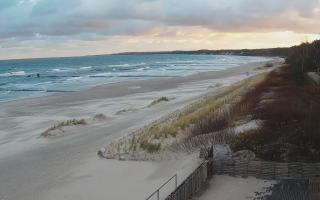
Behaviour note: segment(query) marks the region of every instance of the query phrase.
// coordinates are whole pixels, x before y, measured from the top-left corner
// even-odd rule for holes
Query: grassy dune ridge
[[[64,132],[63,127],[73,126],[82,125],[86,125],[87,123],[88,122],[84,119],[70,119],[72,120],[67,120],[54,125],[49,128],[42,133],[41,132],[41,136],[48,137],[48,136],[52,136],[54,134],[51,132],[55,131],[59,131]]]
[[[246,94],[238,104],[247,104],[247,112],[251,113],[253,119],[263,120],[264,122],[260,129],[254,130],[248,132],[237,136],[232,143],[231,146],[234,151],[247,149],[253,151],[261,158],[265,160],[280,161],[291,161],[320,162],[320,120],[319,116],[320,108],[320,88],[309,81],[302,85],[296,84],[290,77],[290,70],[288,66],[285,66],[268,74],[267,78]]]
[[[241,81],[215,94],[209,95],[181,110],[175,112],[167,118],[161,121],[155,122],[136,133],[130,135],[113,142],[106,147],[107,152],[113,157],[117,156],[120,154],[129,154],[145,158],[149,156],[146,154],[153,154],[158,153],[165,149],[172,144],[181,141],[186,138],[215,131],[213,129],[222,129],[229,125],[229,122],[221,125],[218,119],[214,125],[204,130],[204,121],[211,119],[216,119],[215,117],[219,115],[220,116],[224,109],[232,104],[239,101],[241,96],[248,90],[264,80],[265,74],[260,74]]]

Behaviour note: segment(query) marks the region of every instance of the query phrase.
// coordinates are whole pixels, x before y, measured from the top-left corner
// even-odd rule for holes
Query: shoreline
[[[60,98],[64,98],[69,99],[73,97],[78,98],[82,96],[87,93],[93,95],[89,98],[84,98],[81,100],[90,100],[98,98],[103,98],[116,97],[135,93],[159,90],[164,90],[183,83],[197,81],[207,79],[223,78],[225,73],[231,74],[231,73],[235,74],[241,71],[245,68],[250,72],[250,66],[255,65],[261,65],[265,63],[272,62],[281,62],[282,58],[278,57],[272,57],[269,61],[253,62],[236,66],[221,70],[215,71],[200,72],[196,72],[193,74],[185,76],[171,77],[156,78],[137,80],[131,80],[101,84],[85,89],[77,91],[67,92],[59,92],[41,96],[36,96],[10,100],[6,101],[0,101],[0,106],[4,105],[8,105],[18,103],[27,103],[31,101],[37,101],[48,100]],[[97,93],[104,90],[108,90],[123,89],[123,87],[128,87],[128,90],[117,93],[99,96]],[[145,88],[145,90],[140,90],[137,88],[130,88],[131,85],[149,85],[149,88]],[[166,80],[166,82],[163,81]]]
[[[100,86],[84,91],[67,94],[59,94],[48,97],[39,97],[0,104],[0,124],[3,128],[0,132],[0,168],[2,172],[0,176],[0,197],[5,197],[9,200],[30,200],[35,198],[42,199],[60,199],[75,200],[92,198],[129,199],[140,199],[145,197],[172,174],[183,169],[187,169],[186,173],[191,172],[197,156],[188,159],[188,162],[183,163],[179,160],[156,162],[135,162],[98,159],[96,153],[102,147],[116,139],[131,133],[196,101],[203,96],[229,86],[247,78],[246,72],[250,70],[250,76],[263,71],[253,70],[264,64],[257,63],[216,72],[191,75],[191,77],[137,81],[118,84]],[[40,133],[57,122],[73,118],[85,118],[90,120],[88,125],[68,128],[61,136],[50,138],[40,138]],[[167,96],[174,99],[168,102],[148,107],[151,102],[161,96]],[[90,119],[98,112],[106,114],[107,119],[103,121],[94,121]],[[124,194],[118,194],[113,187],[122,187],[132,192],[129,197]],[[136,182],[141,183],[138,188],[131,186]],[[134,170],[135,174],[128,174],[127,170]],[[124,113],[116,114],[123,109],[128,109]],[[283,61],[279,59],[274,61],[279,63]],[[117,179],[116,185],[111,184]],[[34,180],[31,184],[29,180]]]

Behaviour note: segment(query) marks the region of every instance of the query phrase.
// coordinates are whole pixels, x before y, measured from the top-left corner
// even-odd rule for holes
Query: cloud
[[[113,0],[104,1],[100,0],[1,0],[0,7],[1,12],[0,17],[0,37],[4,38],[8,37],[33,36],[37,34],[46,35],[76,35],[90,33],[106,35],[127,35],[136,34],[161,25],[174,26],[201,26],[209,28],[215,31],[229,31],[233,32],[244,31],[262,31],[286,29],[291,31],[320,32],[314,25],[320,27],[319,12],[314,11],[320,8],[318,0],[227,0],[127,0],[125,1]],[[290,18],[286,19],[287,13],[291,13]],[[282,20],[276,20],[279,16]]]
[[[172,38],[183,37],[187,30],[194,34],[194,29],[204,29],[209,32],[216,33],[251,33],[265,33],[287,31],[309,34],[320,34],[320,0],[195,0],[0,0],[0,46],[5,47],[16,46],[45,44],[50,48],[48,44],[65,43],[77,41],[97,41],[119,37],[141,36],[141,35],[167,39]],[[209,36],[198,33],[204,37]]]

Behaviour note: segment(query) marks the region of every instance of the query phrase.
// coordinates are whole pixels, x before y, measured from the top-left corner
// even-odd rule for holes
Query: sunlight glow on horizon
[[[0,4],[0,59],[32,58],[39,57],[58,57],[92,55],[128,52],[188,50],[208,49],[212,50],[227,49],[248,49],[282,47],[288,47],[309,41],[320,39],[320,0],[267,0],[201,0],[200,4],[198,0],[136,0],[125,1],[113,0],[57,0],[53,1],[47,0],[2,0]]]
[[[162,32],[149,32],[144,34],[133,36],[115,36],[109,39],[108,37],[93,41],[70,40],[65,44],[48,44],[42,40],[26,42],[23,45],[11,48],[4,48],[9,53],[12,51],[11,57],[0,55],[0,59],[12,59],[21,58],[21,54],[23,53],[25,58],[50,57],[80,56],[131,52],[158,51],[191,50],[207,49],[211,50],[230,49],[254,49],[263,48],[286,47],[297,45],[304,42],[311,42],[317,39],[320,39],[320,34],[311,34],[295,33],[291,31],[264,33],[247,33],[213,32],[207,29],[197,28],[192,28],[192,30],[184,31],[180,29],[176,32],[171,32],[170,34]],[[4,49],[0,48],[0,53]]]

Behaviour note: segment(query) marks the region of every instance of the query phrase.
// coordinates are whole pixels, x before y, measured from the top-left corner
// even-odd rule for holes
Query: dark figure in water
[[[38,73],[36,75],[38,79],[40,76],[40,74]]]

